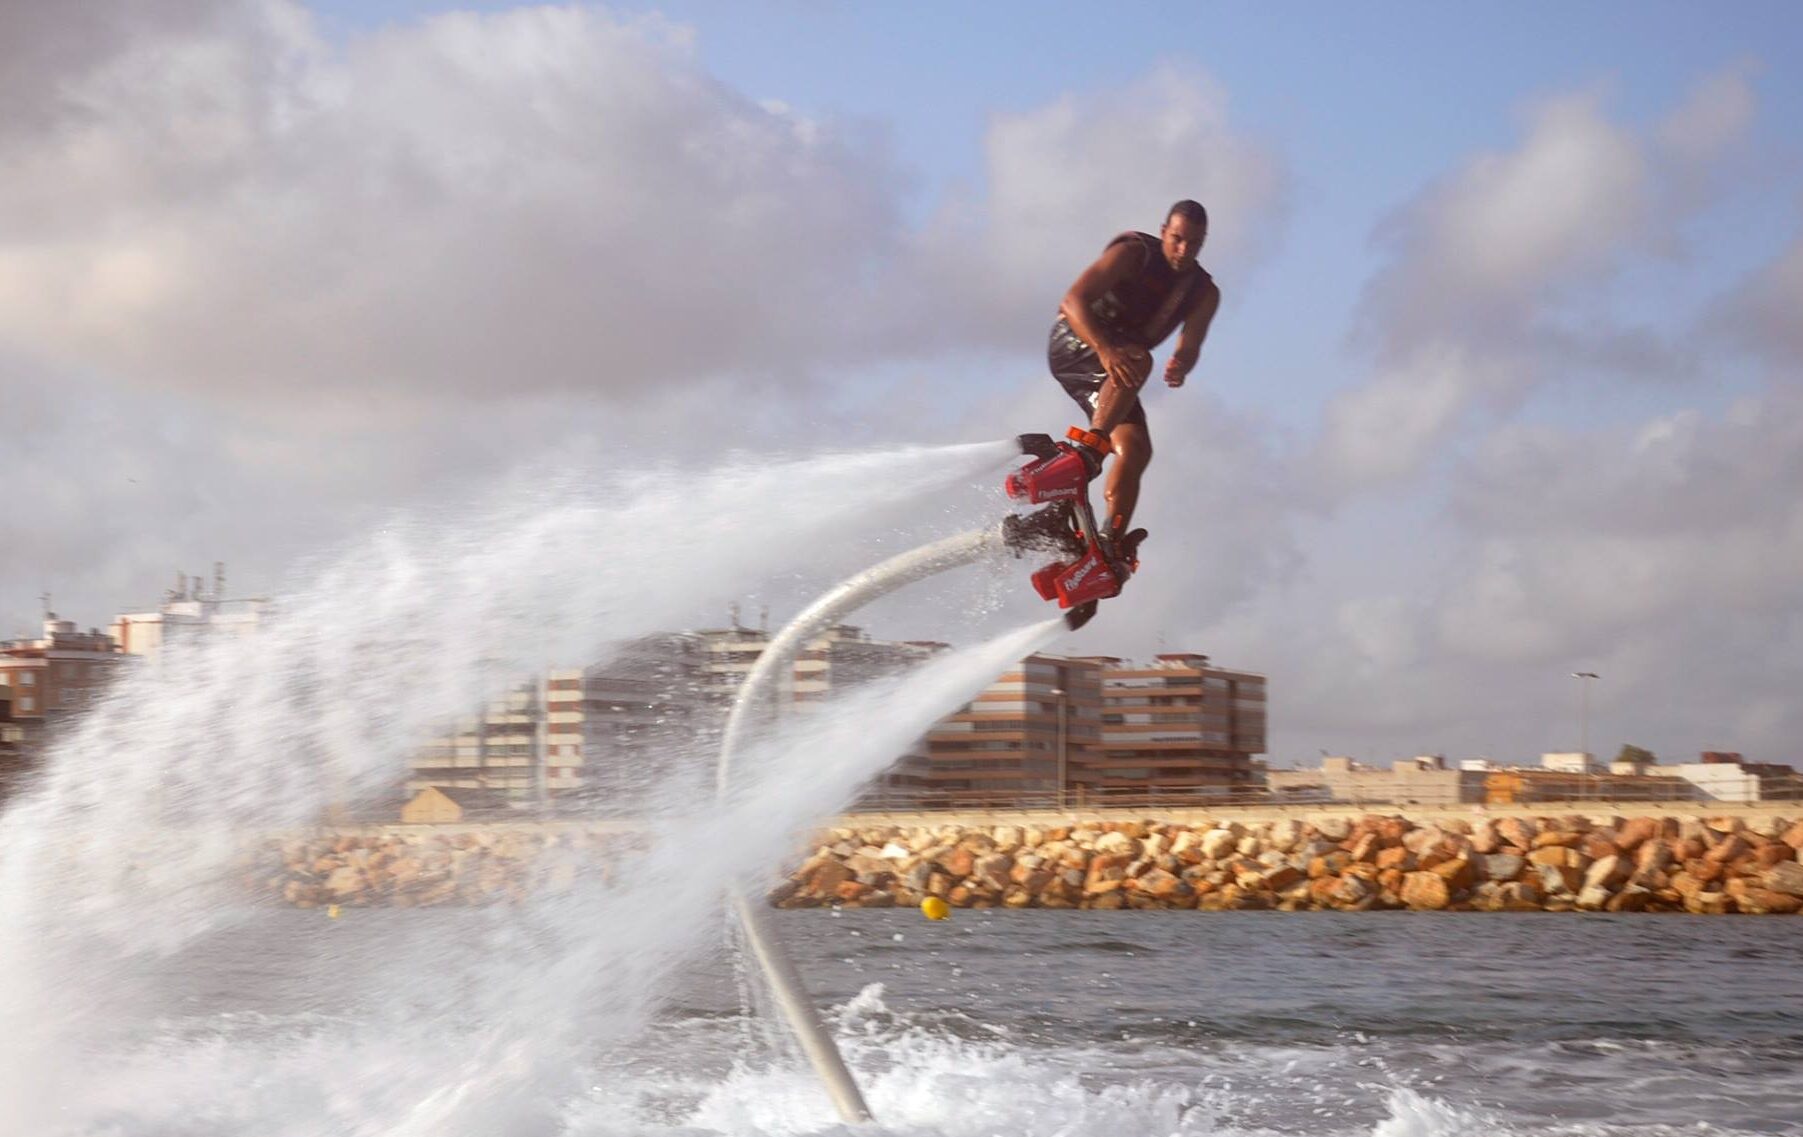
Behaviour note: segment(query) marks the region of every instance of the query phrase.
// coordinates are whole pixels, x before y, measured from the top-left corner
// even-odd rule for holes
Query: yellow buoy
[[[340,906],[336,904],[328,905],[326,914],[330,918],[337,919],[340,915]]]
[[[943,920],[949,917],[951,911],[950,907],[945,900],[937,896],[928,896],[921,903],[920,907],[924,916],[931,920]]]

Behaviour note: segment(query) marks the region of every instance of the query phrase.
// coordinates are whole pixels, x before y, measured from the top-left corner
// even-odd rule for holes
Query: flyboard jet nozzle
[[[1057,559],[1032,574],[1031,581],[1040,596],[1068,610],[1066,620],[1074,630],[1092,617],[1100,600],[1116,596],[1137,567],[1137,547],[1146,535],[1142,529],[1123,535],[1102,532],[1097,526],[1087,493],[1088,482],[1099,472],[1106,442],[1102,435],[1072,427],[1068,442],[1056,442],[1045,434],[1024,434],[1016,439],[1023,453],[1036,460],[1009,474],[1003,488],[1013,499],[1048,507],[1032,514],[1010,516],[1003,524],[1004,544],[1018,555],[1031,551],[1052,553]]]

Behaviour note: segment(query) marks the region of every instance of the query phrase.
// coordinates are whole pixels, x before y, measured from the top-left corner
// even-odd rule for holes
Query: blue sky
[[[1674,754],[1715,747],[1790,759],[1803,732],[1803,467],[1803,79],[1779,48],[1803,40],[1803,10],[1792,4],[1370,5],[876,5],[680,3],[605,7],[326,0],[170,0],[140,9],[84,0],[36,10],[0,50],[0,91],[18,110],[0,130],[0,287],[0,394],[18,424],[0,479],[21,479],[71,449],[94,456],[21,503],[0,539],[0,619],[24,628],[47,585],[87,624],[149,601],[170,570],[224,557],[247,587],[270,587],[299,556],[362,532],[386,510],[433,508],[480,491],[547,444],[608,433],[652,440],[670,461],[703,465],[723,450],[967,441],[1066,425],[1071,410],[1043,373],[1044,330],[1061,291],[1114,231],[1155,227],[1170,200],[1196,195],[1214,212],[1207,262],[1227,297],[1190,387],[1148,395],[1157,446],[1141,515],[1153,534],[1132,599],[1068,646],[1133,655],[1179,646],[1268,673],[1281,701],[1276,760],[1341,749],[1376,761],[1422,752],[1521,758],[1570,745],[1569,672],[1599,670],[1598,731]],[[883,635],[952,634],[900,609]]]

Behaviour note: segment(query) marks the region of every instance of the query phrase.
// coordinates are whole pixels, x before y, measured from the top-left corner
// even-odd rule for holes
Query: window
[[[19,702],[19,710],[28,712],[35,710],[36,705],[35,696],[25,695],[20,697]]]
[[[22,686],[29,687],[36,685],[37,674],[33,671],[24,671],[19,673]]]

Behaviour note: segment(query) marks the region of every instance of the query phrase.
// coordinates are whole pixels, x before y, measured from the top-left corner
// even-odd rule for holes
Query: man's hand
[[[1122,348],[1098,349],[1097,353],[1110,379],[1126,390],[1137,390],[1150,375],[1152,360],[1150,353],[1136,345]]]
[[[1164,373],[1164,380],[1169,388],[1178,388],[1183,385],[1196,360],[1195,354],[1185,358],[1180,350],[1173,354],[1167,363]]]

